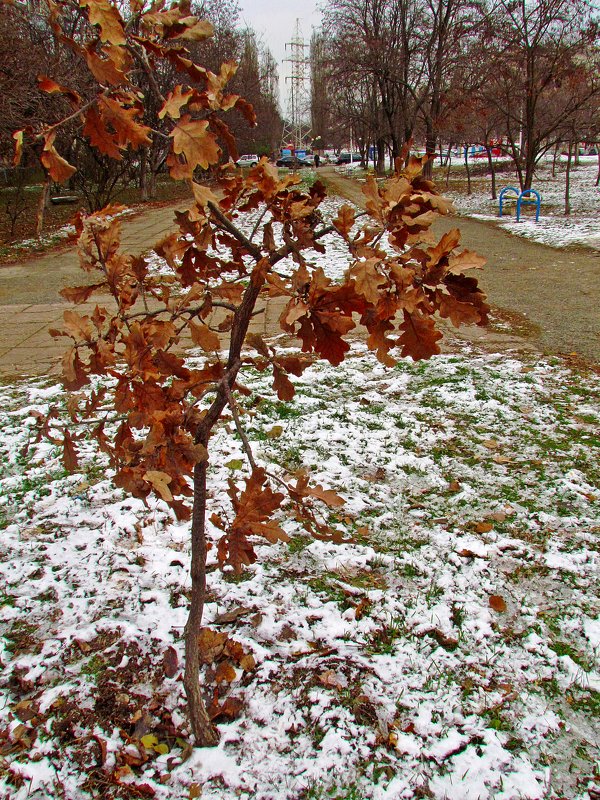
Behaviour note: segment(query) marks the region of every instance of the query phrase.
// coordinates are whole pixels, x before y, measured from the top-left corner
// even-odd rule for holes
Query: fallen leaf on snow
[[[474,552],[475,551],[465,548],[458,552],[458,555],[465,558],[480,558],[484,559],[488,556],[483,554]]]
[[[330,669],[323,672],[319,675],[319,680],[322,685],[332,688],[344,688],[348,685],[345,676],[339,674],[333,670]]]
[[[167,678],[172,678],[177,674],[178,668],[178,658],[176,650],[172,646],[166,647],[163,657],[163,667],[164,673]]]
[[[475,527],[475,531],[481,534],[490,532],[493,528],[493,523],[486,521],[482,521],[477,523]]]
[[[507,607],[506,603],[502,596],[498,595],[489,595],[489,604],[492,609],[500,613],[506,612]]]
[[[252,609],[247,607],[239,606],[219,615],[211,622],[218,625],[230,623],[241,617],[251,613]]]
[[[491,439],[487,439],[489,440],[484,440],[482,443],[487,449],[494,450],[498,448],[500,446],[497,440]]]
[[[214,662],[223,651],[228,638],[227,634],[211,630],[210,628],[202,628],[198,634],[200,654],[203,662],[209,664]]]
[[[436,628],[430,631],[430,634],[437,642],[442,648],[450,652],[454,650],[458,647],[458,640],[451,636]]]
[[[239,664],[240,668],[245,671],[250,671],[255,668],[256,662],[252,654],[247,654],[240,659]]]
[[[225,682],[229,683],[233,682],[236,678],[237,674],[235,669],[229,662],[225,661],[219,664],[216,671],[215,678],[216,682],[219,683]]]

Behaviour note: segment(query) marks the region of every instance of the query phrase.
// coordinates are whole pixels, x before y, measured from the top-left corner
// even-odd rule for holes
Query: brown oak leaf
[[[100,37],[103,42],[109,42],[115,45],[122,45],[126,44],[126,39],[122,20],[117,7],[108,0],[79,0],[81,7],[88,7],[88,12],[89,20],[91,24],[100,26]]]
[[[441,318],[449,318],[454,326],[458,328],[463,324],[478,324],[481,320],[481,315],[478,309],[468,303],[461,302],[452,295],[444,293],[438,290],[436,293],[436,298],[439,305],[439,310]]]
[[[456,274],[462,273],[466,270],[473,269],[482,269],[486,262],[485,258],[472,251],[465,249],[459,254],[451,256],[449,260],[449,272]]]
[[[101,85],[108,86],[118,86],[127,82],[126,73],[110,58],[102,58],[94,51],[94,45],[90,43],[82,49],[88,68],[94,77]],[[106,48],[101,52],[106,53]]]
[[[163,656],[163,669],[164,673],[167,678],[173,678],[177,673],[179,666],[177,652],[174,647],[168,646],[165,650]]]
[[[77,470],[79,465],[77,455],[70,432],[66,429],[64,433],[63,450],[63,465],[68,472],[73,472]]]
[[[279,400],[284,401],[288,401],[292,400],[295,394],[295,388],[293,383],[289,379],[286,373],[279,367],[275,364],[273,364],[273,377],[274,375],[273,388],[276,390]]]
[[[189,328],[193,343],[199,346],[206,352],[212,352],[220,350],[221,344],[218,334],[210,330],[205,324],[197,324],[190,322]]]
[[[57,94],[64,94],[76,107],[80,104],[82,99],[80,95],[74,90],[68,87],[59,84],[50,78],[44,75],[39,75],[37,79],[38,81],[38,87],[40,90],[52,95]]]
[[[200,629],[198,636],[198,643],[202,662],[206,664],[212,664],[222,655],[229,637],[226,633],[215,631],[208,627],[204,627]]]
[[[22,158],[24,142],[24,130],[18,130],[13,133],[12,137],[15,143],[15,148],[13,160],[13,166],[16,167],[20,164]]]
[[[231,683],[236,679],[237,675],[235,668],[227,661],[223,661],[218,665],[215,676],[215,682],[220,683],[224,682]]]
[[[376,257],[365,261],[358,262],[351,268],[350,273],[355,281],[356,291],[363,296],[371,303],[376,303],[379,298],[380,291],[380,287],[386,283],[387,279],[377,271],[376,266],[380,261]]]
[[[345,239],[347,239],[355,221],[355,210],[350,206],[344,203],[338,210],[337,216],[332,220],[332,224]]]
[[[41,162],[48,172],[53,181],[57,183],[64,183],[71,177],[76,170],[76,168],[70,164],[62,157],[58,154],[53,145],[56,135],[56,131],[52,131],[44,137],[44,145],[41,156]]]
[[[91,107],[85,114],[85,122],[83,130],[83,134],[88,138],[91,144],[101,152],[117,160],[122,160],[122,155],[121,150],[115,141],[115,137],[107,128],[102,117],[95,107]]]
[[[75,304],[80,304],[86,302],[95,291],[105,286],[106,285],[103,283],[77,287],[66,287],[58,293],[67,300]]]
[[[182,176],[191,177],[196,166],[206,169],[211,165],[218,162],[220,150],[214,135],[209,129],[209,123],[205,120],[193,120],[188,113],[178,121],[169,135],[173,141],[173,152],[177,155],[184,155],[186,164],[184,168],[171,169],[172,176],[178,178]]]
[[[151,470],[144,473],[143,478],[151,484],[154,490],[164,501],[168,502],[174,499],[169,487],[173,477],[161,471]]]
[[[89,341],[92,337],[92,327],[90,317],[86,315],[82,316],[70,310],[66,310],[63,314],[64,324],[64,330],[66,334],[70,336],[76,341]]]
[[[184,90],[181,84],[175,87],[167,96],[165,102],[157,115],[161,119],[168,115],[173,119],[179,119],[181,115],[181,108],[197,95],[193,90]]]
[[[123,147],[128,145],[135,149],[141,146],[150,145],[151,141],[150,136],[151,130],[148,126],[138,123],[135,119],[142,113],[142,109],[136,106],[126,107],[116,100],[108,97],[102,97],[97,106],[105,124],[110,124],[116,132],[118,146]]]
[[[65,388],[71,391],[76,391],[88,383],[89,383],[89,378],[84,368],[76,348],[73,347],[66,351],[62,358],[62,367],[63,381]]]
[[[403,332],[397,342],[402,348],[402,356],[410,356],[415,360],[426,359],[441,352],[437,343],[443,336],[435,327],[435,323],[430,317],[426,317],[419,313],[410,314],[404,310],[404,322],[399,326]]]

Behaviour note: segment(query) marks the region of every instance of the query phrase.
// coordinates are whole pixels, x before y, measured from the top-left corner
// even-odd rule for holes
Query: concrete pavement
[[[64,310],[73,306],[60,298],[59,291],[64,287],[80,285],[86,282],[79,263],[76,247],[72,246],[15,264],[0,266],[0,379],[12,379],[33,375],[58,374],[60,359],[66,347],[67,339],[53,339],[48,332],[49,328],[61,328]],[[146,210],[129,219],[125,217],[122,222],[122,243],[124,251],[141,254],[175,228],[174,212],[188,207],[189,203],[180,203]],[[96,302],[79,307],[79,313],[90,313]]]

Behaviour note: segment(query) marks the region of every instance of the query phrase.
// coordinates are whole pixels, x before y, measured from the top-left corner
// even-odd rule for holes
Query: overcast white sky
[[[285,87],[284,78],[289,75],[291,65],[283,60],[290,55],[289,48],[286,54],[285,44],[290,41],[295,32],[296,20],[300,18],[301,32],[305,43],[309,43],[313,27],[319,27],[321,19],[317,0],[299,0],[295,3],[288,0],[238,0],[242,10],[241,17],[242,21],[255,30],[259,37],[268,46],[278,63],[280,80],[280,95],[283,113],[285,113],[288,93]]]

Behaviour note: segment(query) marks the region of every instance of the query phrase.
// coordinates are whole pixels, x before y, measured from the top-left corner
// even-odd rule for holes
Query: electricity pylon
[[[304,43],[300,27],[300,20],[297,18],[295,32],[291,42],[285,44],[286,50],[290,49],[290,57],[283,60],[291,63],[291,76],[285,78],[290,84],[290,93],[288,101],[288,108],[283,133],[283,147],[293,146],[295,150],[304,149],[310,144],[310,98],[308,66],[310,62],[305,53],[310,45]]]

